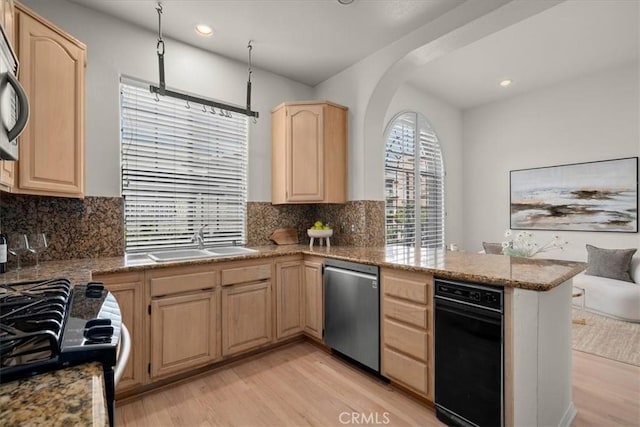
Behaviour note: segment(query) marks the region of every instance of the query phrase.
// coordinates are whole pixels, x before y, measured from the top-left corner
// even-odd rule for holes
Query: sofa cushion
[[[588,267],[584,274],[620,280],[629,282],[633,282],[630,272],[631,268],[631,262],[633,254],[638,250],[634,248],[630,249],[606,249],[600,248],[587,244],[586,247],[588,255]]]
[[[502,254],[502,244],[500,243],[494,243],[484,242],[482,243],[485,253],[488,254]]]

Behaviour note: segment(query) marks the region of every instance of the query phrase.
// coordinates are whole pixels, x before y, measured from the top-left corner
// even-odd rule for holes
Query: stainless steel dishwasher
[[[379,270],[377,266],[367,265],[338,260],[326,260],[324,272],[324,305],[325,309],[324,324],[324,344],[377,372],[380,371],[380,344],[379,321],[380,306],[379,285]]]

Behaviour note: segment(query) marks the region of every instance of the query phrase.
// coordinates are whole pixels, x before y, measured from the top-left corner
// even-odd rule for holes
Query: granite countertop
[[[104,390],[103,370],[101,363],[90,363],[10,382],[0,385],[0,426],[104,426],[108,424]]]
[[[549,290],[571,278],[586,268],[586,264],[580,262],[514,257],[463,252],[455,252],[438,249],[422,249],[379,247],[355,247],[339,246],[310,248],[306,245],[253,247],[258,251],[251,254],[159,263],[138,257],[118,257],[53,261],[42,263],[40,270],[29,266],[20,271],[11,271],[0,275],[0,284],[31,280],[40,280],[57,277],[66,277],[73,283],[89,282],[92,274],[137,271],[183,265],[196,265],[234,260],[256,259],[299,254],[314,255],[412,271],[421,271],[430,273],[437,277],[483,283],[541,291]]]

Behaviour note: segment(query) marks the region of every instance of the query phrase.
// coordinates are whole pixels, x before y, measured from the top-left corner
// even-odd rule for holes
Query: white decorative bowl
[[[332,236],[333,235],[333,231],[332,229],[326,230],[322,230],[308,229],[307,232],[308,236],[312,238],[327,238]]]

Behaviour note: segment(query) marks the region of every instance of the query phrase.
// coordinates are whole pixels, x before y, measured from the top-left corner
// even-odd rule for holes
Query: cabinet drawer
[[[433,278],[431,275],[424,273],[419,273],[395,272],[383,271],[382,280],[383,291],[385,295],[393,296],[399,298],[409,300],[418,303],[430,305],[430,291]]]
[[[271,278],[271,264],[261,264],[259,265],[255,265],[232,268],[222,269],[221,274],[221,282],[222,286],[230,285],[238,283],[257,281]]]
[[[152,297],[163,295],[168,295],[192,291],[212,288],[217,285],[217,274],[213,271],[197,272],[179,274],[162,277],[152,277],[150,280],[150,289]]]
[[[383,375],[400,382],[408,386],[425,395],[428,395],[428,366],[424,363],[416,360],[385,347],[382,355]]]
[[[393,321],[389,319],[384,319],[383,327],[384,341],[384,345],[392,347],[396,349],[423,361],[428,360],[429,349],[428,348],[428,334],[421,330],[402,324]]]
[[[387,297],[383,299],[384,312],[384,316],[405,322],[416,326],[423,329],[428,329],[429,322],[428,319],[429,309],[425,306],[402,301]]]

